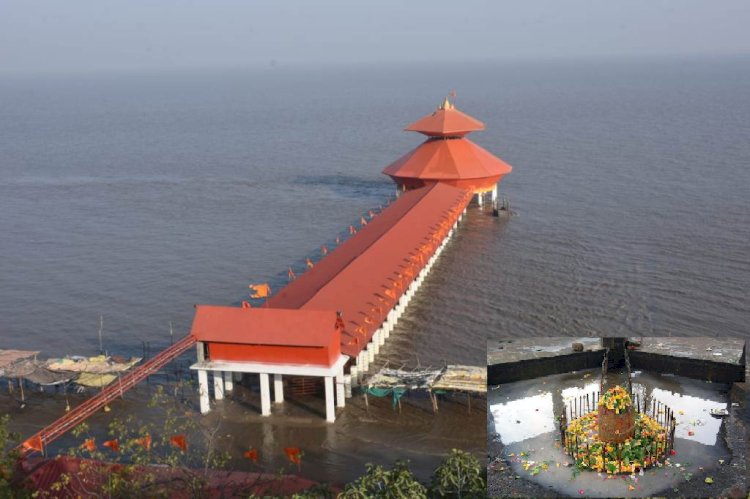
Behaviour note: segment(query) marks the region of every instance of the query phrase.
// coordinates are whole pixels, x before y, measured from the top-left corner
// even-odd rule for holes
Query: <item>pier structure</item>
[[[208,372],[213,372],[213,399],[220,400],[232,387],[234,373],[258,373],[260,377],[262,415],[270,415],[269,375],[274,374],[275,402],[283,402],[283,376],[319,376],[325,378],[326,420],[335,421],[334,398],[338,407],[344,407],[344,400],[367,373],[410,302],[462,221],[467,206],[476,194],[480,206],[485,193],[492,192],[493,202],[497,196],[497,183],[512,169],[509,165],[464,137],[469,132],[485,129],[483,123],[459,111],[446,99],[438,110],[405,128],[428,135],[428,140],[384,170],[398,185],[400,191],[397,200],[349,233],[353,234],[316,263],[308,262],[309,269],[264,302],[261,308],[197,306],[192,332],[198,341],[198,362],[191,367],[199,372],[200,407],[203,413],[210,411]],[[331,355],[325,363],[315,362],[312,356],[294,353],[324,347]],[[328,323],[321,319],[312,331],[312,321],[290,322],[292,317],[327,313]],[[339,351],[330,345],[332,337],[339,337]]]

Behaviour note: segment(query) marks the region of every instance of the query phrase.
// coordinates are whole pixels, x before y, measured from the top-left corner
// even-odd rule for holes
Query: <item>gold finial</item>
[[[452,109],[452,106],[450,102],[449,101],[448,97],[446,97],[443,102],[439,109],[446,110]]]

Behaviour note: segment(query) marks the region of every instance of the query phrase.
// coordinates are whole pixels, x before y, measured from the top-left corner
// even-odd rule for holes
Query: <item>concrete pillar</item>
[[[351,365],[350,370],[350,379],[352,386],[356,386],[358,378],[358,374],[361,366],[361,358],[358,353],[356,360],[356,365]]]
[[[223,373],[220,371],[214,371],[213,375],[214,381],[214,396],[215,400],[222,400],[224,397],[224,392]]]
[[[483,197],[484,193],[480,193],[482,192],[478,193],[477,194],[477,198],[478,206],[481,207],[483,206]]]
[[[283,384],[282,375],[280,374],[274,374],[274,399],[275,403],[280,403],[284,402]]]
[[[348,374],[344,375],[344,383],[345,397],[347,398],[351,398],[352,396],[352,379],[353,379],[351,374]]]
[[[367,347],[366,350],[368,354],[368,362],[374,362],[374,357],[375,357],[373,344],[370,342]]]
[[[380,346],[383,346],[385,343],[385,335],[382,329],[379,329],[377,332],[379,342]]]
[[[333,382],[333,377],[329,376],[325,376],[325,390],[326,412],[326,421],[331,423],[335,421],[334,393]]]
[[[498,195],[498,189],[497,184],[493,187],[492,194],[492,200],[493,204],[497,201]]]
[[[205,352],[204,343],[202,342],[197,342],[196,344],[196,348],[197,352],[196,353],[198,362],[204,362],[205,360]]]
[[[362,369],[360,373],[360,374],[364,374],[364,372],[367,372],[369,368],[369,353],[366,349],[361,352],[362,356]]]
[[[224,372],[224,387],[226,392],[231,392],[233,389],[233,373],[228,371]]]
[[[380,334],[376,330],[371,339],[371,343],[374,353],[374,355],[379,355],[380,345],[380,343],[378,334]]]
[[[269,416],[271,412],[269,374],[265,373],[260,373],[261,402],[261,415],[265,416]]]
[[[336,407],[345,407],[345,387],[344,382],[343,367],[336,376]]]
[[[199,394],[200,407],[200,411],[203,415],[210,411],[209,396],[208,375],[206,370],[200,369],[198,372]]]

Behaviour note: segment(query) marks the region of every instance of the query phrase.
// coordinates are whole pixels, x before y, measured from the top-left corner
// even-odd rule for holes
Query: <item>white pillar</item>
[[[262,416],[268,416],[271,414],[270,405],[271,407],[270,398],[270,393],[269,374],[265,373],[260,373],[261,402],[261,412]]]
[[[362,358],[362,368],[360,373],[363,374],[368,371],[369,367],[369,353],[366,349],[361,352]]]
[[[233,373],[228,371],[224,372],[224,387],[226,392],[231,392],[233,389]]]
[[[380,345],[383,346],[385,343],[385,335],[382,329],[378,329],[378,332],[377,332]]]
[[[325,376],[325,390],[326,412],[326,421],[331,423],[335,421],[334,393],[333,384],[333,377],[329,376]]]
[[[368,362],[374,362],[374,348],[372,342],[369,342],[366,350],[368,355]]]
[[[208,375],[206,370],[200,369],[198,372],[199,392],[200,410],[201,414],[207,414],[210,410],[209,400],[209,396]]]
[[[214,371],[213,375],[214,381],[214,396],[215,400],[221,400],[224,398],[224,394],[223,373],[220,371]]]
[[[197,342],[196,344],[197,356],[197,361],[200,362],[204,362],[205,360],[205,352],[204,343],[202,342]]]
[[[478,206],[482,207],[483,205],[483,197],[484,193],[480,192],[481,193],[477,193],[477,198]]]
[[[373,349],[374,355],[378,355],[379,354],[380,346],[378,335],[378,333],[376,330],[371,339],[371,345]]]
[[[493,187],[492,194],[492,200],[493,204],[497,201],[498,195],[498,189],[497,184]]]
[[[283,384],[282,375],[280,374],[274,374],[274,399],[275,403],[280,403],[284,402]]]
[[[343,367],[336,376],[336,407],[345,407],[345,389],[344,382]]]
[[[345,397],[347,398],[351,398],[352,396],[352,381],[353,377],[351,373],[349,374],[344,375],[344,383]]]

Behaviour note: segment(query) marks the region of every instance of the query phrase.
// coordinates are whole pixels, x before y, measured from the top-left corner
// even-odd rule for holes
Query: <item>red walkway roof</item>
[[[191,333],[199,341],[245,344],[257,344],[268,345],[325,347],[329,345],[336,330],[336,311],[254,308],[248,309],[235,307],[204,305],[196,305],[196,311],[192,326]]]
[[[430,186],[406,192],[354,236],[339,246],[307,272],[266,302],[266,306],[274,308],[302,308],[308,310],[336,310],[342,312],[346,330],[342,336],[342,353],[353,357],[364,349],[372,336],[408,285],[427,262],[470,200],[471,192],[444,184],[435,184]]]

